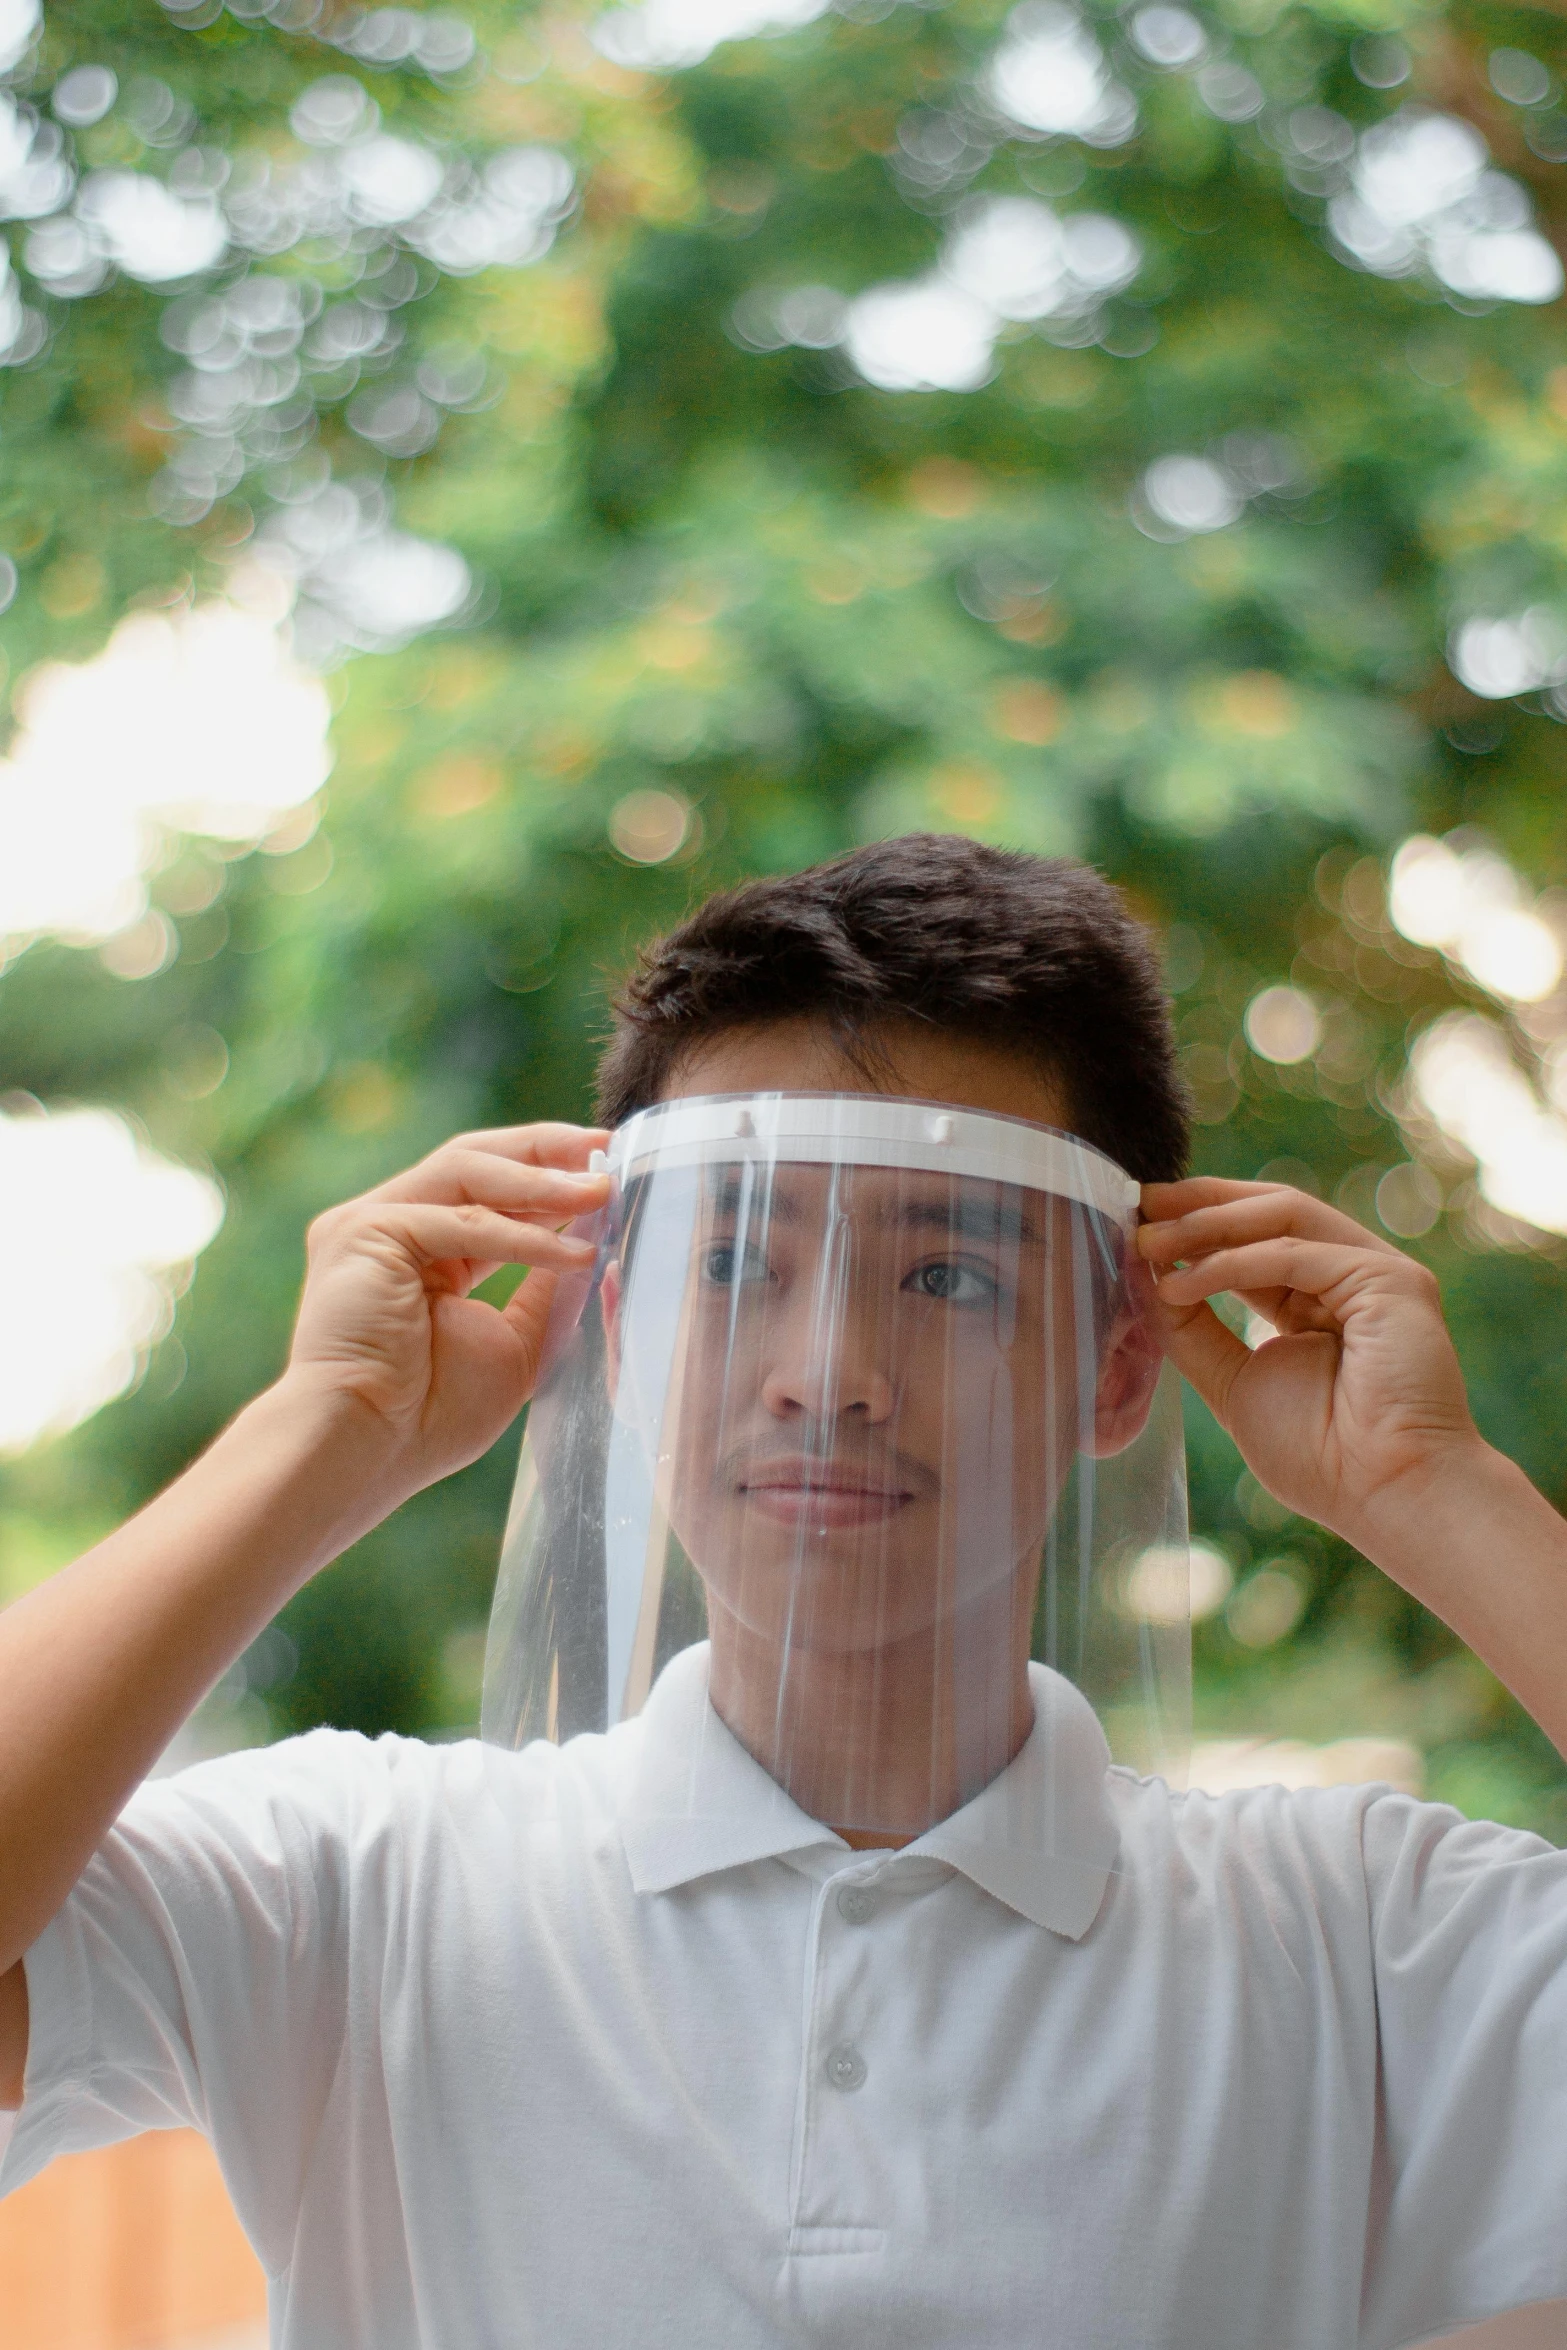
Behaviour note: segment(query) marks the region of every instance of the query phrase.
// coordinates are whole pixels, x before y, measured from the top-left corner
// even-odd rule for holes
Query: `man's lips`
[[[855,1526],[890,1517],[915,1499],[910,1488],[873,1472],[802,1461],[760,1464],[742,1471],[735,1482],[749,1504],[781,1522],[829,1527]]]

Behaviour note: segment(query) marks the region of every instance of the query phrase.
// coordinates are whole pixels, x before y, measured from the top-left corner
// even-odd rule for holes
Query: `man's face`
[[[922,1633],[1035,1563],[1093,1397],[1092,1300],[1073,1296],[1085,1268],[1071,1241],[1071,1210],[1037,1192],[928,1173],[786,1164],[766,1173],[721,1166],[692,1177],[694,1227],[683,1307],[682,1380],[665,1428],[668,1508],[675,1531],[714,1600],[756,1632],[801,1647],[864,1651]]]
[[[1092,1298],[1081,1211],[1034,1191],[929,1173],[787,1164],[761,1171],[738,1164],[690,1172],[684,1215],[637,1243],[655,1254],[666,1300],[679,1293],[681,1378],[663,1419],[659,1483],[669,1519],[716,1607],[768,1643],[847,1654],[874,1650],[957,1619],[970,1603],[1033,1576],[1074,1453],[1127,1440],[1103,1394],[1102,1357],[1118,1345]],[[917,1031],[888,1038],[877,1089],[1066,1125],[1065,1105],[1046,1077],[1008,1054]],[[796,1024],[719,1039],[683,1067],[674,1093],[865,1090],[865,1078],[812,1029]]]

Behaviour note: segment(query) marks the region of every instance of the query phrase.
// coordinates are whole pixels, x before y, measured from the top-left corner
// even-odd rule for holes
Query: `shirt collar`
[[[1110,1754],[1097,1719],[1081,1694],[1061,1676],[1037,1664],[1029,1667],[1036,1719],[1014,1761],[972,1800],[885,1863],[923,1857],[944,1863],[1032,1922],[1076,1941],[1085,1934],[1097,1913],[1117,1855],[1118,1835],[1105,1786]],[[616,1808],[634,1887],[639,1894],[664,1892],[730,1868],[810,1852],[869,1860],[801,1810],[732,1735],[708,1701],[708,1648],[704,1643],[678,1654],[662,1672],[639,1718],[621,1734],[622,1768]]]

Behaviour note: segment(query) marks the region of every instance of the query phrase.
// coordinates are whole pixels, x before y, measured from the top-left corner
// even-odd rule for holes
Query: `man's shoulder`
[[[312,1843],[341,1837],[361,1851],[382,1836],[448,1841],[500,1820],[523,1826],[568,1819],[581,1823],[612,1806],[612,1740],[582,1737],[561,1748],[541,1740],[513,1753],[473,1738],[427,1739],[388,1732],[375,1737],[325,1726],[267,1745],[196,1761],[144,1784],[121,1821],[130,1832],[181,1823],[219,1833],[302,1835]]]
[[[1567,1884],[1567,1854],[1525,1830],[1468,1818],[1451,1806],[1378,1783],[1300,1788],[1271,1783],[1216,1792],[1183,1788],[1113,1765],[1106,1781],[1120,1831],[1123,1869],[1163,1881],[1172,1866],[1198,1885],[1253,1886],[1261,1898],[1294,1886],[1315,1902],[1337,1894],[1365,1915],[1392,1900],[1456,1895],[1467,1882],[1494,1891],[1520,1870]]]
[[[1282,1864],[1321,1855],[1359,1852],[1369,1808],[1388,1799],[1408,1805],[1385,1786],[1367,1785],[1297,1788],[1270,1783],[1213,1791],[1173,1784],[1163,1776],[1146,1776],[1114,1763],[1107,1774],[1107,1787],[1127,1858],[1184,1855],[1195,1861],[1204,1855],[1242,1863],[1248,1858]]]
[[[338,1790],[437,1779],[451,1772],[459,1747],[392,1733],[371,1737],[359,1731],[322,1726],[267,1743],[189,1758],[176,1754],[141,1787],[139,1802],[219,1804],[250,1799],[326,1801]]]
[[[1144,1773],[1127,1764],[1111,1762],[1106,1779],[1120,1808],[1166,1820],[1175,1832],[1206,1833],[1246,1823],[1308,1819],[1332,1823],[1360,1817],[1368,1804],[1398,1793],[1384,1782],[1301,1787],[1274,1781],[1212,1789],[1199,1785],[1184,1785],[1174,1776]],[[1418,1799],[1402,1796],[1401,1801],[1413,1803]]]

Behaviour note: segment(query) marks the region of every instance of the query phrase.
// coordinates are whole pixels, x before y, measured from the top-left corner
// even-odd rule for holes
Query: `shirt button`
[[[840,2091],[846,2093],[857,2091],[867,2079],[867,2067],[861,2054],[852,2043],[838,2043],[828,2054],[825,2065],[826,2076],[830,2084]]]
[[[853,1925],[863,1925],[871,1919],[877,1907],[877,1896],[869,1887],[856,1884],[840,1888],[836,1898],[838,1910],[845,1921]]]

